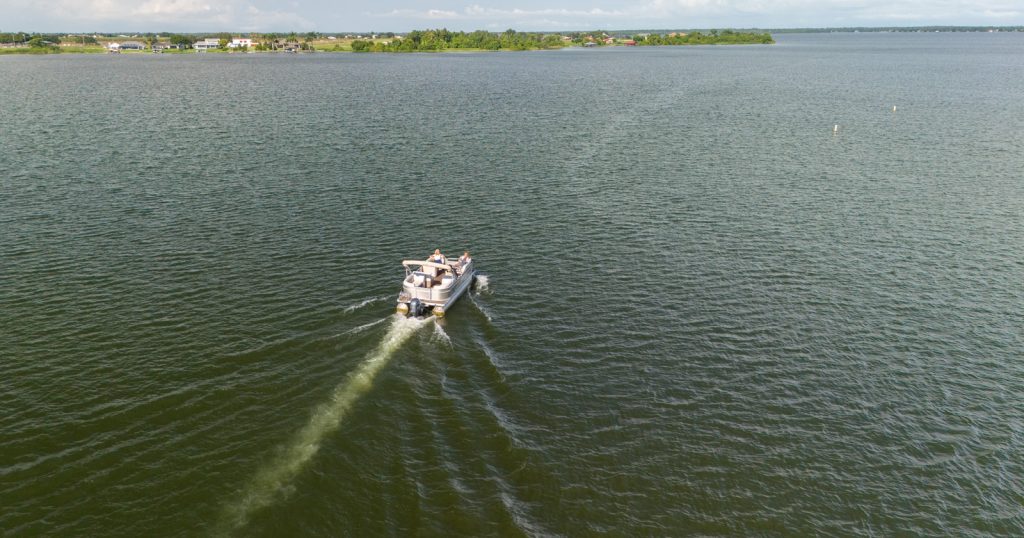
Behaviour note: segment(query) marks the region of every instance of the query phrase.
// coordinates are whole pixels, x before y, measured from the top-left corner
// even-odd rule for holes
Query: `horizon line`
[[[649,31],[694,31],[717,30],[755,30],[772,32],[807,31],[900,30],[933,29],[975,29],[979,30],[998,29],[1024,30],[1024,24],[996,25],[965,25],[944,24],[940,25],[919,25],[903,26],[895,25],[873,26],[805,26],[783,27],[734,26],[700,27],[630,28],[615,29],[611,28],[570,29],[548,30],[514,30],[521,33],[542,33],[546,34],[591,32],[595,31],[616,32]],[[194,35],[227,33],[238,34],[251,34],[288,33],[303,34],[314,33],[326,36],[335,36],[343,34],[382,34],[386,33],[405,34],[415,31],[446,30],[453,32],[465,32],[486,31],[490,33],[501,33],[508,30],[489,30],[481,28],[474,30],[450,30],[444,26],[419,28],[403,31],[384,30],[356,31],[322,31],[312,30],[300,31],[292,29],[287,30],[235,31],[226,29],[207,31],[156,31],[124,30],[102,31],[96,30],[87,32],[20,30],[0,30],[1,33],[46,34],[63,34],[67,35],[86,34],[188,34]]]

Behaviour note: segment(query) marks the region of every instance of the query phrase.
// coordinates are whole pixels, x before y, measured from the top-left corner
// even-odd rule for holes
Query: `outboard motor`
[[[409,303],[409,309],[410,315],[414,317],[418,317],[422,315],[424,310],[425,310],[424,306],[418,298],[413,298]]]

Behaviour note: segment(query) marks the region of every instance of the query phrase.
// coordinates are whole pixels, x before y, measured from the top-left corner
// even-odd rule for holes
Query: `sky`
[[[0,0],[0,31],[59,32],[174,32],[253,31],[342,32],[353,31],[402,32],[414,29],[437,28],[502,31],[508,28],[524,31],[610,29],[737,28],[769,28],[950,25],[1005,26],[1024,24],[1024,0],[559,0],[275,0]]]

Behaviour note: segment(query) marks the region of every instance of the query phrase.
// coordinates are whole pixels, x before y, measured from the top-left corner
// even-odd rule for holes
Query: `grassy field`
[[[0,49],[0,55],[8,55],[31,54],[37,55],[40,54],[54,54],[60,52],[50,47],[37,48],[27,47],[5,47]]]
[[[67,46],[59,46],[60,52],[75,53],[105,53],[107,50],[103,45],[69,45]]]
[[[316,51],[335,52],[352,52],[351,43],[356,39],[341,38],[330,40],[325,39],[312,41],[310,44]],[[394,40],[394,38],[388,38],[368,39],[362,41],[383,42],[389,42]]]

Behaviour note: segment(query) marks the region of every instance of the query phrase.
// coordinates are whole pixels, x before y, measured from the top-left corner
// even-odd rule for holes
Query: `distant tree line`
[[[768,29],[774,33],[825,33],[848,32],[909,32],[913,33],[920,32],[986,32],[990,31],[1011,32],[1024,32],[1024,26],[914,26],[910,27],[904,26],[890,26],[888,27],[828,27],[806,28],[790,28]]]
[[[26,43],[32,46],[36,46],[55,45],[61,43],[61,36],[54,34],[45,34],[17,32],[12,33],[2,32],[0,35],[0,43],[7,44],[13,44]]]
[[[412,30],[402,38],[387,42],[362,40],[354,40],[351,45],[354,52],[402,52],[439,51],[449,49],[506,50],[524,50],[558,48],[564,46],[560,36],[540,33],[520,32],[510,29],[498,34],[481,30],[469,33],[463,32],[452,32],[446,29]]]
[[[20,32],[13,33],[5,32],[0,32],[0,43],[8,44],[17,43],[23,43],[27,41],[27,34]]]
[[[775,42],[770,33],[740,32],[729,30],[710,30],[707,34],[697,31],[689,33],[676,33],[664,35],[656,34],[637,35],[633,37],[637,45],[644,46],[675,45],[720,44],[771,44]]]
[[[403,52],[436,51],[452,49],[501,50],[521,50],[561,48],[569,44],[585,44],[592,43],[599,46],[627,41],[628,37],[612,38],[606,31],[574,32],[564,35],[536,33],[520,32],[510,29],[498,34],[481,30],[470,32],[452,32],[446,29],[413,30],[402,38],[387,41],[355,40],[351,45],[353,52]],[[701,32],[661,34],[654,33],[638,35],[631,37],[635,44],[649,46],[670,45],[723,44],[769,44],[775,42],[769,33],[712,30],[706,33]]]

